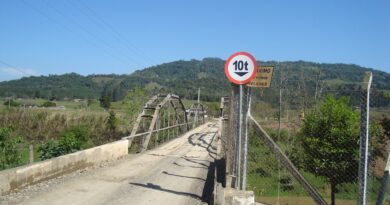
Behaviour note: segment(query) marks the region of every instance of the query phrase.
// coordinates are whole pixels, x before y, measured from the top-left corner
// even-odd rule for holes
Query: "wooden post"
[[[31,144],[29,144],[29,162],[31,165],[34,161],[34,152],[33,145]]]

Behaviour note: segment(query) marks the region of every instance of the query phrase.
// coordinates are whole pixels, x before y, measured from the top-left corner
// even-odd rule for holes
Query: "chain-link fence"
[[[359,192],[359,141],[360,123],[361,99],[361,89],[364,73],[357,73],[355,78],[346,79],[341,76],[335,76],[321,70],[308,68],[297,70],[293,67],[288,67],[276,64],[271,88],[261,90],[257,88],[252,89],[252,96],[251,113],[256,120],[299,171],[299,172],[330,205],[333,197],[335,204],[357,204]],[[248,169],[248,189],[255,191],[256,201],[268,204],[316,204],[303,188],[300,182],[296,180],[275,155],[270,146],[264,143],[253,130],[249,130]],[[375,83],[375,74],[370,99],[369,134],[369,143],[367,204],[375,204],[379,194],[385,166],[390,147],[389,124],[390,111],[387,90]],[[384,195],[384,204],[390,204],[387,189]]]

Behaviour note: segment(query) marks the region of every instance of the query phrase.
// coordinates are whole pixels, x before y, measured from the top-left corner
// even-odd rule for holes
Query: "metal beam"
[[[275,155],[277,158],[281,163],[290,173],[302,186],[318,205],[327,205],[327,203],[322,197],[309,183],[300,173],[298,170],[280,148],[272,139],[262,128],[258,123],[251,115],[249,112],[248,117],[248,118],[259,137],[262,139],[266,146],[268,146]]]
[[[154,128],[156,124],[156,120],[157,121],[160,109],[164,104],[170,100],[171,96],[169,93],[164,99],[162,102],[157,105],[153,115],[153,117],[148,130],[149,132],[153,131]],[[149,133],[145,138],[142,146],[141,151],[142,152],[146,150],[148,146],[152,133]]]
[[[144,114],[145,114],[145,110],[143,109],[139,115],[138,116],[134,125],[131,133],[130,136],[134,136],[137,132],[139,128],[140,123]],[[155,101],[157,100],[158,96],[156,96],[158,95],[154,96],[145,104],[144,108],[149,106],[151,104]],[[129,139],[128,147],[132,147],[131,146],[133,139],[134,138],[129,138]]]

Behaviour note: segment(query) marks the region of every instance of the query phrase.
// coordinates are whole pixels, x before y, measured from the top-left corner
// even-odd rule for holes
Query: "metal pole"
[[[367,201],[367,188],[368,166],[368,161],[369,155],[368,151],[369,145],[369,113],[370,91],[372,79],[372,73],[367,71],[362,88],[361,101],[361,113],[360,146],[360,151],[359,174],[359,188],[358,201],[358,205],[366,205]]]
[[[168,128],[170,125],[170,116],[171,118],[170,113],[170,104],[168,104]],[[168,142],[170,138],[170,129],[168,129]]]
[[[246,100],[246,107],[245,126],[245,134],[244,138],[243,159],[243,165],[242,182],[242,190],[245,191],[246,189],[247,164],[247,160],[248,144],[248,117],[250,112],[251,102],[251,91],[249,87],[245,89],[247,90]]]
[[[154,135],[155,137],[154,141],[155,140],[154,144],[155,142],[154,146],[156,148],[157,147],[157,143],[158,133],[160,132],[156,132]],[[155,129],[158,130],[158,124],[159,120],[157,117],[156,126],[155,124]]]
[[[282,68],[280,65],[280,73],[279,90],[279,105],[278,122],[278,136],[277,140],[279,141],[280,140],[281,126],[281,121],[282,103],[282,80],[283,82],[282,75]],[[278,159],[278,180],[277,197],[277,205],[281,204],[280,203],[280,185],[281,175],[280,162]]]
[[[237,189],[239,190],[243,187],[239,187],[241,186],[241,144],[242,126],[242,99],[243,85],[239,85],[239,101],[238,124],[238,135],[236,136],[237,142],[237,154],[236,158],[237,166]]]
[[[163,126],[165,129],[166,125],[166,110],[164,110],[163,115],[164,115],[163,122]],[[163,131],[163,143],[165,143],[165,139],[166,135],[165,137],[166,131]]]
[[[264,143],[273,152],[277,158],[281,163],[290,173],[302,186],[318,205],[327,205],[327,203],[322,197],[309,183],[302,175],[290,160],[281,149],[273,140],[264,130],[260,125],[253,117],[249,112],[248,118],[254,130]]]

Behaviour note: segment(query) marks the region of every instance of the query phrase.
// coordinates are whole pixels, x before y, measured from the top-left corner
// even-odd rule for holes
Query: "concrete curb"
[[[65,155],[40,162],[37,162],[32,164],[14,168],[6,170],[0,171],[0,196],[5,195],[9,193],[13,190],[27,186],[45,180],[52,178],[81,169],[99,164],[103,162],[115,160],[128,155],[128,140],[119,140],[111,143]]]

